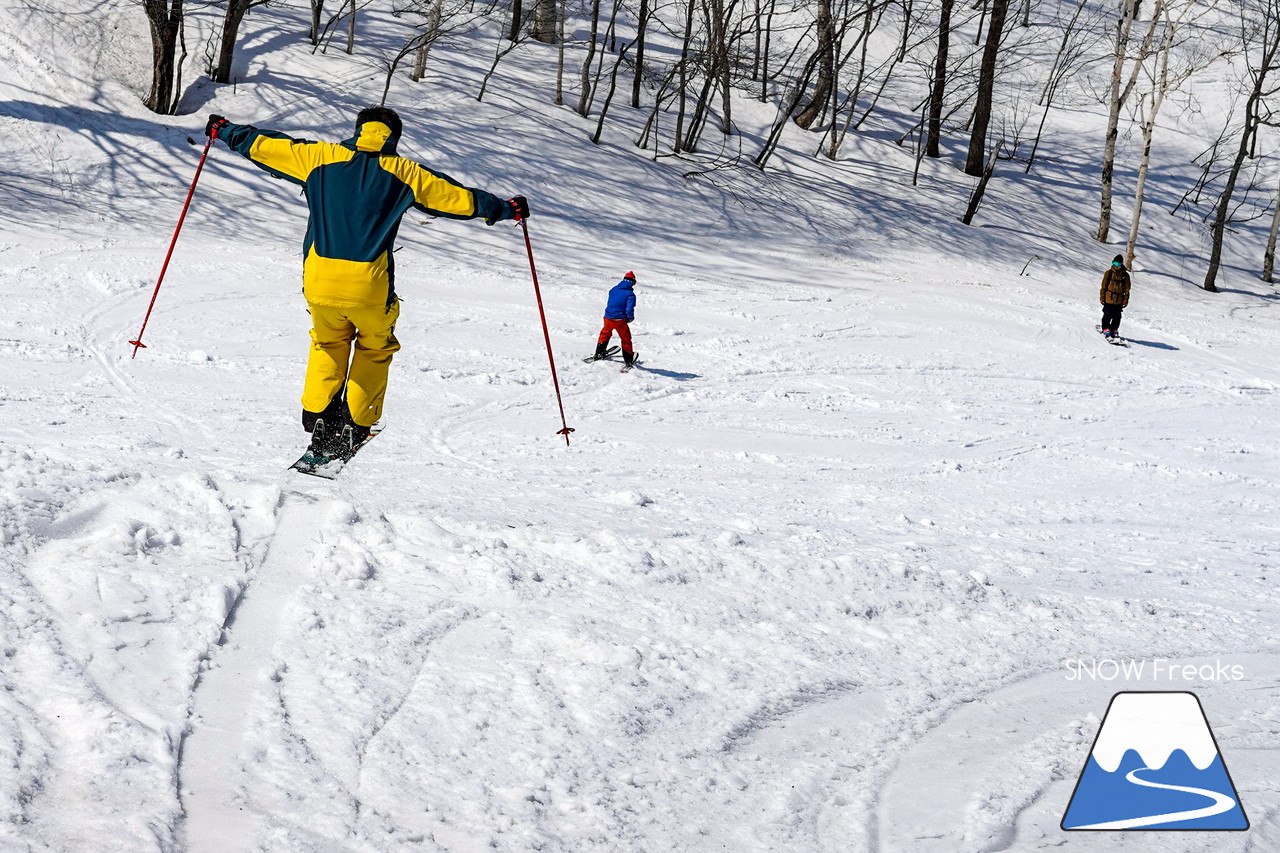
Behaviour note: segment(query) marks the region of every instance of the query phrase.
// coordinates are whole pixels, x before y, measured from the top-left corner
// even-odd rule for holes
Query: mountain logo
[[[1150,692],[1128,691],[1114,694],[1060,825],[1065,830],[1248,830],[1249,823],[1197,696],[1189,692]]]

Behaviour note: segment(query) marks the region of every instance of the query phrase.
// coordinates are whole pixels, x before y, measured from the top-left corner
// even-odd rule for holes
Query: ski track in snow
[[[296,493],[283,496],[276,533],[256,574],[229,609],[220,645],[196,684],[189,732],[183,740],[177,779],[185,818],[186,850],[190,853],[241,853],[257,849],[267,817],[244,799],[246,777],[253,772],[253,760],[247,753],[248,735],[253,719],[248,713],[262,694],[269,693],[277,673],[273,667],[275,643],[287,603],[306,580],[305,567],[317,534],[307,509],[316,502]]]

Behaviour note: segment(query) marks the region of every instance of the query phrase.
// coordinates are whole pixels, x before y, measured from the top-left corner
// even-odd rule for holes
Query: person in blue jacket
[[[625,364],[630,366],[635,358],[629,326],[634,317],[634,310],[636,302],[634,287],[636,280],[634,272],[629,271],[619,283],[610,290],[604,314],[604,324],[599,336],[595,355],[596,359],[603,359],[614,331],[618,332]]]

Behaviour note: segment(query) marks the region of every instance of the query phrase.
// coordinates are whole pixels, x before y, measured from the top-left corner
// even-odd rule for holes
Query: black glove
[[[215,138],[220,138],[222,132],[230,123],[226,118],[216,114],[211,114],[205,129],[206,136]]]
[[[523,196],[517,196],[507,200],[507,202],[512,208],[514,213],[513,217],[517,223],[529,217],[530,213],[527,199]]]

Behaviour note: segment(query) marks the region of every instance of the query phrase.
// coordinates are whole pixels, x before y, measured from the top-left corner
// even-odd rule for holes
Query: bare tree
[[[553,44],[557,42],[558,8],[557,0],[535,0],[534,13],[530,36],[535,41],[545,44]]]
[[[232,68],[235,47],[241,22],[252,7],[266,4],[270,0],[229,0],[223,23],[218,61],[211,78],[214,82],[223,83],[232,82]],[[313,10],[313,22],[318,21],[318,10]]]
[[[1212,43],[1193,31],[1190,39],[1193,49],[1171,69],[1171,59],[1176,48],[1183,47],[1187,39],[1186,32],[1217,5],[1217,0],[1184,0],[1173,4],[1158,2],[1153,15],[1162,32],[1159,43],[1154,47],[1150,57],[1142,57],[1137,65],[1147,82],[1136,103],[1137,118],[1141,129],[1143,146],[1139,164],[1133,209],[1125,253],[1126,266],[1131,268],[1136,248],[1150,162],[1151,146],[1157,119],[1165,99],[1218,57],[1215,52],[1201,46]]]
[[[836,34],[831,0],[818,0],[816,26],[818,41],[815,50],[817,73],[815,88],[809,102],[794,119],[797,126],[808,130],[825,110],[835,87],[835,76],[836,72],[835,53]]]
[[[1137,16],[1141,0],[1122,0],[1121,12],[1117,22],[1113,67],[1110,84],[1108,123],[1105,136],[1101,173],[1101,207],[1099,224],[1095,237],[1099,242],[1107,242],[1109,238],[1112,202],[1112,189],[1115,153],[1118,135],[1120,113],[1137,76],[1131,76],[1128,86],[1122,86],[1132,24]]]
[[[568,0],[560,0],[558,5],[557,24],[558,47],[557,52],[557,63],[555,104],[559,106],[564,104],[563,93],[565,62],[565,26],[566,10],[565,5]]]
[[[1278,197],[1274,209],[1266,247],[1264,253],[1264,259],[1261,279],[1269,283],[1273,282],[1273,274],[1278,232],[1280,232],[1280,197]]]
[[[601,136],[606,116],[615,94],[618,70],[624,59],[627,51],[635,42],[633,41],[624,46],[620,51],[618,57],[613,66],[610,77],[610,84],[606,96],[602,105],[595,132],[591,138],[592,144],[598,144]]]
[[[522,0],[511,0],[512,4],[511,9],[511,15],[507,35],[508,40],[514,42],[519,39],[523,16],[523,5]]]
[[[320,23],[323,12],[324,0],[309,0],[311,15],[311,24],[308,37],[314,47],[319,44],[321,33]]]
[[[586,55],[583,62],[581,72],[581,88],[577,112],[585,118],[588,114],[589,106],[593,93],[592,88],[591,69],[598,46],[598,33],[600,13],[600,0],[591,0],[590,32]],[[691,4],[694,0],[687,0]]]
[[[417,50],[413,69],[410,76],[411,80],[415,82],[421,82],[426,73],[426,65],[430,51],[434,46],[440,35],[444,15],[443,4],[444,0],[431,0],[423,30]]]
[[[184,0],[142,0],[143,9],[149,21],[152,47],[152,82],[150,91],[144,103],[147,108],[159,114],[174,114],[179,96],[175,84],[178,63],[175,58],[184,18]]]
[[[1245,49],[1245,66],[1250,88],[1245,104],[1244,119],[1235,156],[1227,174],[1226,185],[1221,194],[1211,225],[1211,251],[1203,287],[1206,291],[1217,292],[1216,279],[1220,268],[1225,231],[1230,218],[1232,199],[1245,161],[1249,156],[1257,131],[1265,116],[1264,103],[1278,92],[1272,76],[1280,67],[1280,0],[1245,0],[1239,7],[1242,39]]]
[[[1092,28],[1089,21],[1080,22],[1089,0],[1078,0],[1071,16],[1063,26],[1061,42],[1052,64],[1038,102],[1043,109],[1025,171],[1029,173],[1033,167],[1048,115],[1061,88],[1075,74],[1090,60],[1091,46],[1087,37]]]
[[[973,117],[973,124],[965,169],[966,175],[983,176],[986,146],[986,136],[991,116],[996,64],[1008,9],[1008,0],[992,0],[990,19],[980,68],[978,88]]]
[[[987,185],[995,170],[996,163],[1000,156],[1005,141],[1001,140],[992,150],[973,192],[961,221],[967,225],[971,224],[985,193]]]
[[[346,53],[349,55],[353,53],[356,29],[357,4],[357,0],[351,0],[348,24],[348,35],[346,49]]]
[[[646,31],[648,26],[650,14],[650,0],[640,0],[640,5],[637,23],[635,70],[632,87],[631,106],[637,110],[640,106],[640,96],[644,72],[644,60]]]
[[[935,158],[940,157],[940,143],[943,108],[947,77],[947,66],[950,42],[951,20],[954,0],[941,0],[940,7],[938,33],[938,46],[936,51],[928,105],[928,125],[925,155]]]
[[[684,135],[684,127],[687,105],[687,94],[689,78],[689,69],[692,64],[691,47],[694,37],[694,0],[684,0],[686,14],[680,58],[677,63],[678,75],[678,84],[676,96],[678,101],[678,107],[674,137],[675,141],[673,149],[674,153],[679,153]]]

